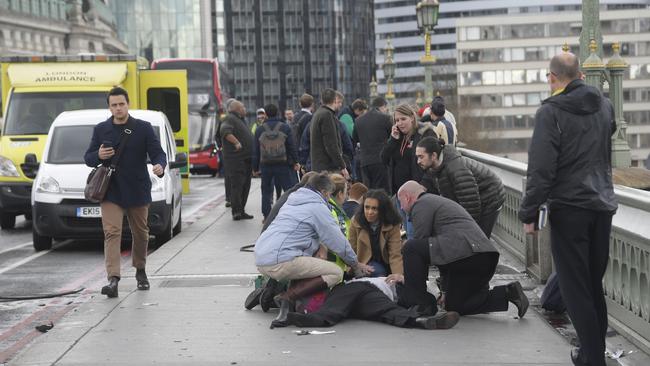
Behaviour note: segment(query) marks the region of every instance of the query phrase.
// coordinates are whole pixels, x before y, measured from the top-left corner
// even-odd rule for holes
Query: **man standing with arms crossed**
[[[146,259],[149,236],[148,220],[148,209],[151,202],[151,183],[147,167],[147,157],[151,159],[153,175],[162,176],[167,163],[166,155],[150,123],[131,117],[128,112],[129,100],[126,90],[116,87],[109,91],[107,100],[112,117],[94,127],[91,143],[84,157],[87,165],[93,167],[103,164],[110,164],[119,148],[119,144],[124,142],[122,137],[125,133],[129,135],[111,179],[105,198],[101,203],[102,223],[104,234],[104,248],[106,268],[109,284],[101,288],[101,293],[110,298],[118,296],[118,283],[120,279],[120,252],[123,217],[126,212],[132,235],[132,264],[136,269],[137,289],[146,291],[150,287],[145,270]]]
[[[571,359],[575,365],[605,366],[605,337],[607,329],[607,312],[602,285],[602,279],[607,268],[612,217],[617,207],[613,189],[611,167],[611,137],[616,128],[613,108],[610,101],[596,88],[586,85],[581,78],[578,58],[570,53],[563,53],[552,58],[547,76],[553,95],[542,102],[542,106],[538,109],[530,148],[526,190],[519,212],[519,218],[524,224],[524,231],[530,235],[537,229],[534,224],[538,217],[538,208],[548,201],[550,214],[552,252],[559,280],[561,293],[580,342],[580,348],[571,351]]]

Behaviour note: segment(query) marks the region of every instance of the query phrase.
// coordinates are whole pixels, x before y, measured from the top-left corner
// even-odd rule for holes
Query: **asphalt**
[[[96,289],[96,295],[56,322],[53,329],[39,337],[7,364],[17,366],[32,365],[374,365],[571,365],[568,355],[572,346],[532,308],[523,319],[517,319],[516,308],[511,305],[508,312],[463,317],[453,329],[432,331],[399,328],[379,323],[355,320],[348,320],[332,328],[334,334],[296,336],[294,328],[268,329],[275,312],[263,313],[258,307],[249,312],[242,307],[245,297],[254,287],[253,280],[257,274],[252,253],[240,251],[240,247],[254,242],[261,228],[259,183],[255,181],[247,209],[256,219],[234,222],[221,199],[217,199],[205,209],[203,217],[184,229],[182,233],[153,253],[148,259],[147,268],[152,285],[150,291],[136,291],[132,268],[124,267],[119,298],[108,299]],[[502,282],[515,275],[502,275],[495,278],[495,283]]]

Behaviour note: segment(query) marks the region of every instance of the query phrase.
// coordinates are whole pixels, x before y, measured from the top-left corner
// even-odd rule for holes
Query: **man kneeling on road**
[[[342,280],[344,271],[334,263],[313,257],[317,252],[321,243],[337,255],[352,268],[356,276],[362,276],[372,272],[372,267],[358,262],[357,257],[332,215],[327,203],[331,194],[335,188],[327,173],[321,173],[312,177],[308,182],[307,186],[299,189],[288,197],[287,201],[269,227],[261,235],[255,243],[256,264],[260,272],[278,281],[293,280],[287,291],[277,297],[280,309],[278,316],[272,323],[271,327],[286,326],[286,315],[297,299],[334,286]]]
[[[526,313],[529,303],[519,282],[513,282],[504,286],[499,286],[489,289],[489,284],[498,263],[499,253],[465,209],[455,202],[443,197],[426,193],[424,187],[414,181],[408,181],[398,190],[398,198],[403,209],[410,214],[414,229],[414,239],[406,242],[402,250],[405,282],[404,293],[400,298],[402,305],[407,306],[417,305],[419,309],[431,309],[434,314],[436,309],[436,301],[433,295],[427,291],[427,280],[430,265],[439,267],[442,283],[441,288],[442,294],[438,302],[448,311],[454,311],[462,315],[468,315],[508,310],[508,302],[516,304],[520,319]]]

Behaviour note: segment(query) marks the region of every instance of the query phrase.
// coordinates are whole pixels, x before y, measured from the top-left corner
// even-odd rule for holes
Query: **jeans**
[[[292,169],[286,164],[269,164],[260,166],[261,175],[262,183],[261,181],[262,201],[262,212],[265,219],[271,211],[273,200],[274,185],[281,187],[283,191],[287,191],[293,186],[291,177]]]
[[[374,267],[374,271],[367,277],[384,277],[388,275],[389,273],[387,266],[384,263],[372,260],[367,263],[368,265]]]

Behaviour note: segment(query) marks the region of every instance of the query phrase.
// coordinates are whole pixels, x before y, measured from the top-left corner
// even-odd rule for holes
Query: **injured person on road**
[[[321,307],[317,310],[307,314],[296,312],[289,312],[285,322],[275,326],[283,326],[294,325],[300,327],[327,327],[332,326],[347,318],[376,321],[404,328],[439,329],[450,329],[459,321],[459,313],[451,311],[439,311],[434,314],[431,308],[423,309],[417,306],[406,308],[399,305],[399,296],[404,277],[400,274],[393,274],[388,277],[364,278],[354,279],[338,285],[332,288]]]

